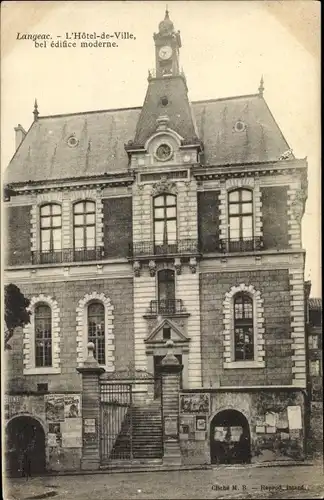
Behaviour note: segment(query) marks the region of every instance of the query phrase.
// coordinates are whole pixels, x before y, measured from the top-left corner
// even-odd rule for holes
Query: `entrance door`
[[[13,419],[8,423],[6,431],[6,437],[7,441],[6,446],[6,465],[8,473],[13,476],[20,476],[22,473],[22,467],[24,450],[29,449],[31,454],[31,475],[44,473],[46,461],[45,456],[45,436],[44,431],[40,423],[32,417],[20,416]]]
[[[154,356],[154,376],[155,380],[154,391],[154,398],[156,399],[161,397],[161,382],[160,384],[161,376],[161,363],[164,356]],[[178,360],[181,365],[182,363],[182,355],[175,355],[175,356]],[[180,389],[182,389],[182,373],[181,371],[180,382]]]
[[[224,464],[250,463],[251,454],[250,443],[250,433],[248,421],[241,412],[234,410],[225,410],[218,413],[213,419],[210,428],[210,441],[211,463]]]

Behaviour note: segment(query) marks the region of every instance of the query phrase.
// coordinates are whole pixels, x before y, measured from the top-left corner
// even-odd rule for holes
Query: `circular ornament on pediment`
[[[234,128],[234,130],[237,132],[241,132],[245,130],[246,126],[244,122],[240,120],[239,120],[235,123]]]
[[[79,141],[74,135],[70,135],[72,136],[68,137],[67,142],[68,146],[72,148],[76,147],[79,143]]]

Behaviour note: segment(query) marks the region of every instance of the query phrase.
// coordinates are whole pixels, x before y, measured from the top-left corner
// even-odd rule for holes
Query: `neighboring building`
[[[142,107],[46,116],[39,116],[36,103],[33,122],[27,134],[20,125],[16,128],[17,148],[6,173],[8,226],[6,281],[16,284],[31,301],[32,321],[22,331],[16,331],[7,354],[7,427],[10,450],[20,448],[15,436],[31,427],[38,440],[39,468],[78,469],[90,421],[82,421],[82,380],[77,370],[85,363],[88,341],[94,342],[96,359],[106,372],[106,380],[148,374],[159,375],[167,339],[174,341],[174,352],[181,365],[180,445],[183,463],[235,461],[230,451],[244,435],[244,461],[272,460],[279,457],[296,458],[304,457],[304,398],[306,387],[304,284],[305,251],[301,247],[301,223],[307,195],[307,160],[295,158],[264,99],[263,80],[256,94],[189,103],[186,78],[179,68],[180,37],[167,13],[155,35],[156,69],[149,74],[147,93]],[[124,409],[114,424],[117,438],[110,442],[112,431],[103,416],[100,425],[101,440],[108,444],[100,457],[109,461],[118,444],[126,416]],[[156,383],[153,394],[157,400],[161,391]],[[13,451],[10,468],[18,467]],[[152,391],[148,389],[146,403]]]
[[[318,298],[309,298],[307,304],[307,321],[306,325],[307,345],[308,386],[310,419],[309,440],[309,453],[313,455],[319,454],[323,455],[323,376],[322,353],[322,299]]]
[[[308,316],[308,320],[306,332],[307,332],[308,351],[309,369],[309,375],[311,396],[311,400],[319,402],[323,399],[322,349],[322,299],[316,298],[310,298],[308,305],[309,309]]]

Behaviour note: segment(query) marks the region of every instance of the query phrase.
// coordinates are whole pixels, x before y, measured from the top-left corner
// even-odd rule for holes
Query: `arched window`
[[[104,305],[100,302],[91,302],[88,307],[88,342],[93,342],[94,346],[95,346],[94,355],[100,365],[105,365],[105,310]]]
[[[89,201],[80,201],[82,202],[75,203],[73,207],[73,239],[75,260],[91,260],[91,251],[93,254],[93,259],[95,259],[95,250],[96,244],[95,240],[96,236],[95,225],[95,202]]]
[[[234,351],[235,361],[254,360],[254,342],[253,319],[253,300],[247,293],[237,293],[234,297],[234,342],[235,346]]]
[[[40,246],[41,254],[50,254],[52,255],[56,252],[61,253],[62,243],[62,229],[61,206],[58,204],[47,204],[40,207],[40,231],[41,235],[40,242]],[[53,259],[50,260],[52,263]],[[44,256],[42,263],[45,257]]]
[[[154,222],[154,236],[155,252],[158,253],[172,252],[173,248],[176,252],[177,236],[177,226],[176,203],[176,195],[163,194],[155,197],[153,200]]]
[[[252,191],[245,189],[240,189],[229,192],[228,199],[229,227],[229,251],[238,251],[253,250],[253,206]]]
[[[49,305],[43,304],[38,304],[35,308],[34,312],[35,318],[34,317],[35,327],[35,367],[45,367],[52,366],[52,324],[51,309]]]
[[[173,270],[167,269],[163,269],[158,272],[158,293],[159,313],[166,314],[175,312],[176,301],[175,300],[175,274]]]

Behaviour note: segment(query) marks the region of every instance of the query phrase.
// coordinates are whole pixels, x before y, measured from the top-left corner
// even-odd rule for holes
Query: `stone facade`
[[[304,398],[301,392],[290,390],[266,390],[266,391],[222,389],[218,391],[198,392],[190,392],[190,396],[204,395],[210,398],[209,411],[203,412],[190,413],[180,410],[180,443],[184,464],[210,464],[212,460],[212,432],[214,431],[213,420],[221,412],[230,410],[239,411],[246,419],[250,435],[251,463],[257,463],[275,460],[282,460],[303,459],[305,455],[304,444],[304,429],[303,425],[304,413]],[[200,418],[206,421],[206,428],[199,431],[196,424]],[[294,408],[299,408],[297,420],[293,418],[290,408]]]
[[[180,36],[167,17],[155,38],[158,77],[149,76],[147,94],[143,107],[94,113],[55,117],[55,150],[44,153],[44,164],[40,165],[28,141],[43,147],[51,117],[42,118],[36,113],[34,122],[8,169],[8,183],[13,194],[6,204],[8,241],[5,282],[16,284],[31,301],[32,322],[16,332],[11,341],[12,350],[7,352],[6,377],[9,398],[21,398],[8,418],[28,415],[38,419],[45,433],[47,468],[99,468],[98,442],[100,437],[98,373],[103,370],[112,375],[126,369],[155,377],[163,368],[158,364],[166,352],[165,340],[171,340],[182,369],[166,376],[168,389],[163,399],[170,417],[181,416],[175,442],[165,444],[171,455],[181,450],[183,463],[209,463],[214,460],[211,432],[226,426],[216,420],[235,409],[236,427],[241,427],[249,449],[247,461],[271,460],[283,456],[302,459],[305,433],[303,392],[307,387],[303,285],[305,253],[301,245],[301,223],[307,191],[307,162],[285,154],[289,148],[263,99],[263,93],[189,104],[186,79],[179,69]],[[49,306],[51,314],[52,363],[35,366],[36,341],[35,309],[38,303]],[[80,399],[80,414],[73,430],[71,420],[49,421],[45,409],[49,395],[62,406],[69,397],[87,394],[85,400]],[[92,331],[104,338],[104,361],[92,375],[85,370],[87,344]],[[181,391],[204,396],[201,413],[187,414],[177,406]],[[52,204],[60,206],[59,231],[42,226],[40,208]],[[101,322],[90,325],[88,307],[93,303],[100,303],[104,310]],[[80,201],[91,202],[92,214],[85,213],[75,223],[74,204]],[[160,48],[169,43],[172,48],[170,62],[160,61]],[[81,415],[83,432],[95,420],[90,442],[81,442]],[[42,251],[41,230],[50,232],[50,250]],[[63,446],[54,444],[53,424],[59,424]],[[75,130],[83,132],[73,145],[75,156],[71,156],[71,139]],[[231,206],[230,198],[234,192],[239,202]],[[82,249],[74,248],[75,240],[84,242]],[[56,163],[55,178],[51,177],[54,158]],[[237,297],[245,304],[240,313]]]

